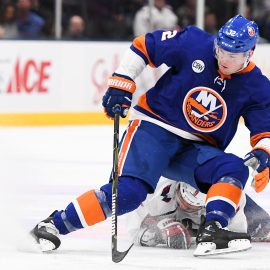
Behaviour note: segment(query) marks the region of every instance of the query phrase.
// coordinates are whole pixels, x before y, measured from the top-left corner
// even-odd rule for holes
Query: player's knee
[[[235,155],[231,154],[226,154],[224,157],[224,166],[223,164],[222,166],[222,161],[223,160],[219,161],[219,169],[221,172],[222,175],[222,170],[224,170],[223,175],[229,176],[235,179],[237,179],[237,181],[241,182],[243,189],[247,181],[249,173],[248,167],[244,165],[243,160]]]
[[[140,204],[145,200],[148,193],[150,189],[150,186],[145,182],[140,179],[129,177],[121,176],[120,178],[119,176],[118,191],[118,215],[121,215],[129,212],[134,210],[139,207]],[[112,196],[112,185],[113,184],[109,183],[101,187],[101,192],[102,190],[105,194],[109,208],[112,209],[112,204],[111,200]]]
[[[197,168],[195,172],[195,176],[198,182],[209,184],[211,185],[219,181],[222,177],[227,176],[238,180],[241,184],[243,188],[247,181],[249,172],[247,167],[244,165],[243,160],[235,155],[231,154],[223,154],[225,155],[218,156],[208,161]]]

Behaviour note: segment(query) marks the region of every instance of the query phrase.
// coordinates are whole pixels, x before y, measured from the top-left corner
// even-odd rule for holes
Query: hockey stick
[[[113,109],[115,114],[114,119],[114,131],[113,152],[113,165],[112,178],[113,176],[112,183],[112,218],[111,216],[112,224],[112,261],[116,263],[117,263],[123,260],[133,245],[133,244],[125,251],[121,252],[117,250],[117,225],[118,203],[118,163],[119,141],[119,120],[121,108],[120,105],[116,105]]]

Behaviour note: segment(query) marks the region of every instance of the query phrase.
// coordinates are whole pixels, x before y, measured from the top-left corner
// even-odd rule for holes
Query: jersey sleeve
[[[253,100],[253,105],[247,108],[247,109],[243,116],[244,118],[246,127],[250,130],[250,143],[253,148],[261,139],[270,138],[270,82],[265,76],[259,85],[252,88],[258,90],[254,93],[250,95]]]
[[[187,28],[182,31],[172,30],[174,31],[163,31],[159,30],[152,33],[148,33],[140,36],[134,39],[131,49],[143,59],[148,66],[157,67],[164,63],[165,64],[170,67],[175,66],[181,61],[181,57],[184,56],[188,41],[190,42],[188,36],[192,36],[194,31],[193,28]]]

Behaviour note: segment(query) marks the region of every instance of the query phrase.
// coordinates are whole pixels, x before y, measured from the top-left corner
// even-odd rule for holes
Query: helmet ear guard
[[[229,20],[224,26],[222,26],[218,33],[217,37],[215,41],[215,44],[225,50],[234,53],[238,53],[250,51],[255,49],[256,45],[259,35],[259,30],[257,24],[253,21],[251,21],[240,15],[237,15]]]

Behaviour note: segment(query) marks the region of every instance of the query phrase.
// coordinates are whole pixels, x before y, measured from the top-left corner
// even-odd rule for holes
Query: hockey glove
[[[142,229],[139,234],[139,243],[143,246],[149,246],[151,247],[159,245],[164,245],[170,248],[181,249],[188,249],[191,244],[191,237],[187,229],[180,223],[171,218],[164,218],[156,224],[152,224],[150,227]]]
[[[120,107],[120,116],[124,118],[126,117],[129,109],[131,105],[132,97],[132,95],[136,89],[136,87],[135,83],[130,77],[122,75],[116,74],[114,72],[113,76],[110,77],[108,81],[108,88],[104,96],[103,95],[103,100],[102,104],[104,108],[105,112],[108,117],[113,118],[116,111],[114,110],[119,107]]]
[[[252,185],[255,188],[256,192],[260,192],[265,188],[269,181],[270,156],[270,154],[266,148],[262,148],[256,147],[244,157],[244,165],[249,166],[254,170],[252,174],[253,178]]]

